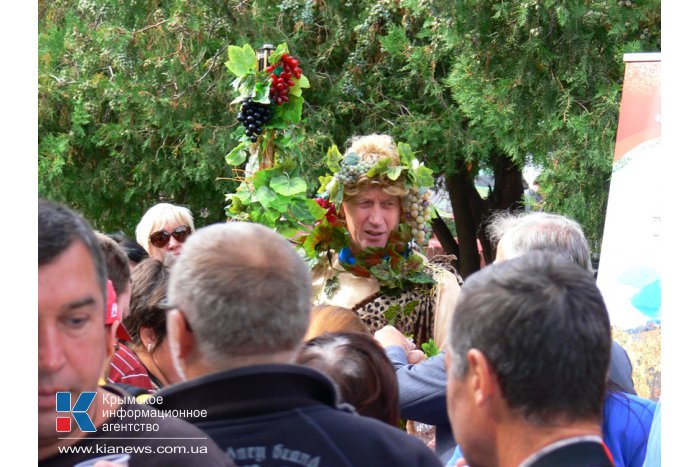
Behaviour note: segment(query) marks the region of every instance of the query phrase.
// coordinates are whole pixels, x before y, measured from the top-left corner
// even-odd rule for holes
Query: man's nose
[[[373,205],[371,209],[369,219],[371,223],[377,225],[382,223],[382,219],[383,219],[381,207],[378,203],[374,205]]]
[[[38,353],[38,364],[40,372],[54,372],[62,368],[65,363],[65,355],[61,338],[59,331],[55,325],[46,325],[39,322]]]

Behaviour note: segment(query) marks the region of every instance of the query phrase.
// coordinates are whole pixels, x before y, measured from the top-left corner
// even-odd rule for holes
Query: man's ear
[[[115,321],[107,327],[105,333],[106,337],[105,341],[106,347],[106,357],[109,362],[113,357],[115,352],[116,338],[116,330],[120,323],[119,321]]]
[[[192,353],[194,345],[194,335],[190,329],[186,319],[180,310],[172,310],[168,312],[166,320],[168,341],[172,357],[174,361],[186,360]]]
[[[467,354],[467,360],[471,378],[469,382],[474,395],[474,400],[478,405],[482,405],[488,402],[494,395],[498,387],[498,383],[497,376],[493,370],[489,361],[486,357],[480,350],[471,348]]]

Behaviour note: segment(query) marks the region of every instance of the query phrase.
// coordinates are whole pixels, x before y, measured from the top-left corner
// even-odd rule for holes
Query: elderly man
[[[38,213],[38,439],[39,466],[72,466],[81,461],[110,454],[128,453],[131,457],[130,465],[157,466],[185,465],[192,466],[208,465],[227,466],[233,464],[204,433],[182,420],[166,417],[156,409],[145,412],[137,405],[125,401],[126,394],[113,388],[99,387],[98,382],[108,350],[109,340],[105,328],[106,290],[107,276],[104,258],[98,241],[90,227],[80,215],[61,205],[40,199]]]
[[[436,426],[436,451],[445,462],[451,456],[455,443],[447,415],[446,396],[446,376],[443,352],[417,365],[409,365],[408,354],[412,347],[401,333],[390,325],[376,332],[375,337],[384,347],[396,370],[399,383],[401,412],[402,417],[430,424]],[[538,212],[521,215],[505,213],[494,219],[489,230],[492,241],[497,245],[497,262],[514,258],[533,250],[543,250],[556,252],[570,259],[588,273],[593,274],[588,243],[579,224],[563,216],[549,213]],[[613,341],[609,375],[610,382],[627,393],[636,394],[633,384],[631,363],[624,349]]]
[[[456,439],[470,467],[557,467],[614,466],[604,446],[601,431],[601,418],[611,343],[610,323],[604,302],[592,276],[568,260],[555,253],[536,251],[512,260],[490,266],[470,276],[463,286],[451,323],[445,362],[448,374],[448,412]]]
[[[285,465],[324,466],[380,465],[439,466],[440,462],[425,445],[398,429],[374,419],[360,416],[338,406],[339,397],[332,382],[322,373],[293,363],[309,323],[311,282],[307,266],[286,240],[268,228],[250,223],[229,223],[209,226],[199,230],[189,239],[172,271],[167,294],[173,308],[167,315],[168,337],[176,366],[186,381],[160,391],[165,409],[201,408],[207,410],[208,419],[190,419],[214,439],[240,466],[281,466]]]

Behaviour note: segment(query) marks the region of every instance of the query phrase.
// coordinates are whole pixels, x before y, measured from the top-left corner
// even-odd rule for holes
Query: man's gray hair
[[[311,291],[311,281],[308,267],[286,239],[272,230],[257,224],[240,222],[213,225],[200,229],[189,238],[172,270],[168,288],[168,300],[183,312],[206,359],[212,364],[225,366],[228,359],[232,358],[262,355],[298,349],[309,323]]]
[[[505,212],[496,214],[491,218],[487,232],[493,245],[499,244],[499,248],[506,258],[511,259],[531,251],[540,250],[556,252],[570,259],[593,275],[594,270],[591,263],[589,245],[581,227],[576,221],[560,215],[550,213],[538,212],[515,214]]]

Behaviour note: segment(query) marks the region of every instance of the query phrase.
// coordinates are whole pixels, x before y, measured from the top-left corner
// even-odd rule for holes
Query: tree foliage
[[[237,146],[231,77],[225,66],[228,45],[285,43],[303,65],[312,87],[304,92],[304,119],[295,148],[310,196],[318,187],[326,152],[334,144],[342,145],[354,134],[387,133],[409,144],[436,174],[443,174],[454,210],[460,245],[441,235],[447,249],[460,255],[460,270],[464,275],[478,268],[476,240],[482,222],[492,210],[519,206],[522,189],[520,170],[528,157],[545,167],[542,181],[548,208],[580,220],[595,250],[600,238],[616,128],[623,71],[622,53],[659,50],[660,0],[593,1],[360,0],[206,1],[63,1],[40,3],[39,76],[40,195],[70,202],[103,229],[132,227],[148,206],[162,198],[190,206],[197,215],[206,208],[211,216],[197,224],[224,219],[224,194],[235,191],[235,182],[215,180],[232,175],[223,158]],[[473,182],[480,169],[494,173],[495,181],[487,200],[480,198]]]

